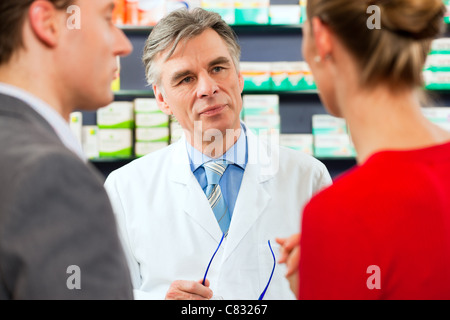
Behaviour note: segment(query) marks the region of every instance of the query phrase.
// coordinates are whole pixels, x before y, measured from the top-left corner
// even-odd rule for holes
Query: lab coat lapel
[[[267,145],[259,141],[255,135],[247,128],[248,156],[248,162],[243,177],[240,189],[233,214],[227,239],[224,255],[223,257],[224,261],[230,256],[245,236],[255,224],[260,216],[264,213],[266,208],[270,202],[271,196],[267,189],[266,182],[273,178],[278,169],[278,153],[276,148],[272,152]]]
[[[169,176],[170,180],[174,183],[183,184],[183,192],[176,196],[182,205],[184,212],[190,216],[194,222],[198,224],[212,237],[218,242],[219,242],[222,236],[222,233],[207,199],[197,180],[193,174],[190,167],[188,154],[186,148],[186,141],[183,136],[174,147],[172,155],[172,170]]]

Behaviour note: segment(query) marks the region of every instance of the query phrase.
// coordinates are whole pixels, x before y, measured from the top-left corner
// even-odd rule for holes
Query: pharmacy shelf
[[[95,163],[100,163],[117,162],[129,162],[136,159],[138,157],[129,157],[125,158],[93,158],[89,159],[90,162]]]
[[[255,33],[255,32],[267,34],[270,33],[280,33],[278,32],[287,33],[299,33],[302,29],[302,24],[288,25],[258,25],[254,24],[252,25],[231,25],[232,29],[237,33]],[[117,26],[126,33],[141,34],[148,34],[152,31],[153,27],[151,26],[144,26],[122,25],[124,26]]]
[[[242,94],[267,94],[290,95],[317,95],[319,90],[306,90],[288,91],[266,90],[244,90]],[[129,98],[127,97],[136,98],[154,98],[153,90],[148,91],[144,90],[122,90],[114,93],[115,97],[120,98]]]

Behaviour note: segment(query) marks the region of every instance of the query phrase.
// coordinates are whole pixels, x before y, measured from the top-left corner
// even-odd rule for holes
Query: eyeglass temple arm
[[[205,285],[207,275],[211,264],[217,252],[220,247],[225,236],[225,234],[223,234],[219,244],[211,258],[207,267],[202,283],[202,285]]]
[[[262,300],[263,299],[266,292],[270,284],[272,277],[273,276],[276,264],[276,259],[273,251],[271,245],[270,240],[268,240],[268,243],[273,259],[274,262],[271,274],[268,282],[264,290],[261,294],[258,300]]]

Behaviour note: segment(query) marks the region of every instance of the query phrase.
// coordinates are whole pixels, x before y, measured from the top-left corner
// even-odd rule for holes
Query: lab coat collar
[[[262,141],[242,122],[241,123],[245,130],[247,138],[248,155],[247,164],[251,164],[256,170],[258,174],[255,177],[257,181],[261,183],[270,179],[277,173],[279,166],[279,153],[278,146],[274,143],[269,143]],[[175,182],[186,184],[194,175],[192,174],[185,135],[184,134],[174,146],[172,154],[172,167],[173,169],[170,175],[170,179]]]
[[[228,235],[225,242],[223,259],[227,259],[238,245],[259,217],[264,211],[271,199],[271,195],[266,190],[264,183],[274,177],[278,169],[279,159],[278,147],[267,144],[260,140],[246,127],[248,146],[248,162],[243,177]],[[222,236],[222,233],[213,213],[208,201],[197,180],[191,171],[189,157],[186,148],[186,141],[184,135],[174,146],[172,154],[172,159],[173,169],[170,174],[169,178],[176,183],[185,184],[184,194],[180,194],[180,201],[184,202],[183,208],[185,212],[219,243]]]

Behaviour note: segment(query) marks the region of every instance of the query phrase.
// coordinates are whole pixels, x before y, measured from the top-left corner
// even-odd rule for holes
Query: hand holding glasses
[[[265,288],[258,298],[258,300],[263,300],[264,297],[270,284],[275,269],[276,263],[276,259],[273,251],[271,245],[270,240],[268,240],[268,245],[272,255],[273,259],[273,267],[267,284]],[[223,234],[218,246],[212,256],[208,264],[205,274],[203,278],[202,284],[205,285],[207,275],[211,264],[224,239],[225,238],[225,234]],[[219,296],[212,296],[214,297],[210,299],[212,300],[223,300],[223,298]]]

